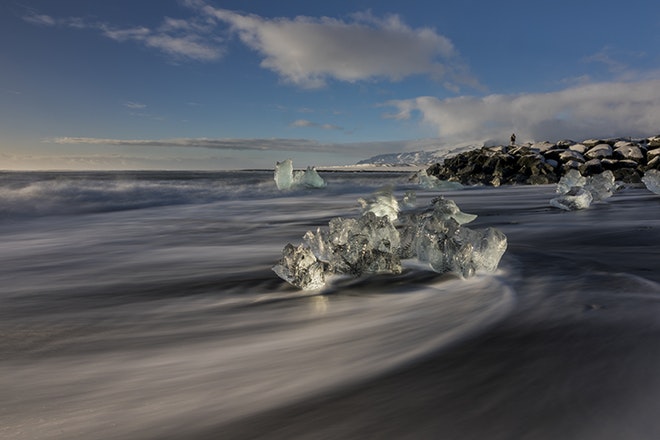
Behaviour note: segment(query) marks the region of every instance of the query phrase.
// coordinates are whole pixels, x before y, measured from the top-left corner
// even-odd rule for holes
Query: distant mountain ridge
[[[481,148],[483,144],[470,144],[466,145],[447,147],[436,149],[407,152],[383,154],[377,155],[357,162],[358,165],[428,165],[441,162],[446,158],[463,152]]]

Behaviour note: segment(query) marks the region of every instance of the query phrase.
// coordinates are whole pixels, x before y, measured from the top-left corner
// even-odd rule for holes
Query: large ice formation
[[[642,182],[644,183],[648,190],[649,190],[656,194],[660,194],[660,171],[655,169],[647,170],[642,178]]]
[[[416,258],[420,261],[428,264],[431,269],[440,273],[453,273],[463,278],[472,276],[479,270],[495,271],[507,246],[506,236],[496,229],[472,230],[462,225],[475,219],[475,215],[462,213],[453,201],[438,197],[432,203],[432,207],[420,213],[406,213],[396,227],[389,214],[381,215],[368,209],[358,218],[333,218],[326,229],[318,228],[316,232],[308,231],[303,238],[305,243],[296,247],[290,244],[284,248],[281,259],[273,268],[277,275],[291,284],[304,290],[314,290],[323,287],[327,279],[334,274],[361,276],[367,274],[396,274],[402,271],[402,259]]]
[[[314,167],[307,167],[306,171],[293,170],[293,163],[291,159],[287,159],[281,162],[277,162],[275,166],[274,177],[277,188],[281,190],[289,190],[297,187],[314,188],[322,188],[326,186],[326,183]]]
[[[578,170],[572,169],[563,176],[557,185],[556,192],[560,195],[550,200],[551,206],[570,211],[575,210],[585,209],[589,207],[593,201],[600,201],[612,196],[616,189],[615,177],[611,171],[607,170],[599,174],[592,175],[587,177],[582,176]]]

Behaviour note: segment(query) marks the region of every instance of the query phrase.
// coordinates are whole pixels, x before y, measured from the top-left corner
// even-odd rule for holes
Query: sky
[[[0,169],[195,169],[204,170],[272,168],[276,162],[290,157],[297,167],[352,164],[378,154],[435,149],[466,144],[506,143],[514,131],[519,142],[614,137],[644,137],[660,134],[660,3],[647,0],[559,0],[554,2],[451,0],[339,0],[327,1],[291,0],[3,0],[0,5]]]

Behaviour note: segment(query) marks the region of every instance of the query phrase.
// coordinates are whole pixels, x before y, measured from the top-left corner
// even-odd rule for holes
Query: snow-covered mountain
[[[395,153],[377,155],[360,161],[356,165],[425,165],[432,164],[443,161],[446,157],[450,157],[462,152],[481,148],[483,144],[468,144],[458,146],[444,147],[437,149],[432,149],[419,151]]]

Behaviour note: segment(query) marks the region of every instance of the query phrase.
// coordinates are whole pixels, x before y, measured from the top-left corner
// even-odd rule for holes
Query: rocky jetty
[[[562,140],[555,143],[547,142],[519,145],[483,147],[479,149],[461,153],[433,165],[426,170],[428,174],[444,181],[459,182],[465,185],[475,185],[479,184],[497,186],[507,184],[548,184],[557,183],[562,176],[571,170],[577,170],[584,176],[597,175],[609,169],[614,175],[616,180],[628,183],[639,183],[647,170],[660,170],[660,135],[642,139],[591,139],[580,142],[569,140]]]

